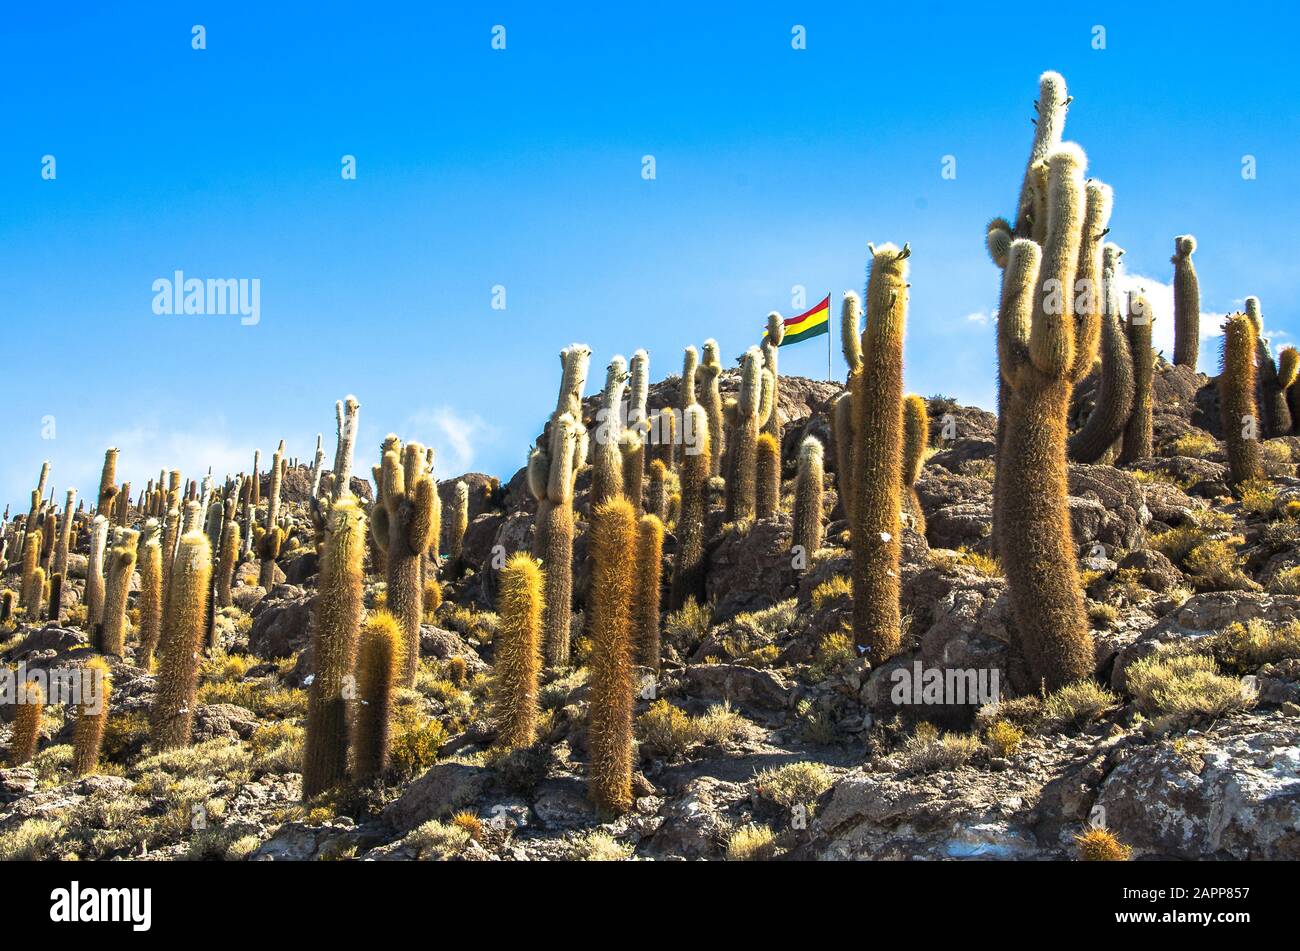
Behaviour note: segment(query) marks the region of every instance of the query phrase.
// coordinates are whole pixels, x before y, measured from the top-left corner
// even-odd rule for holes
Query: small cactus
[[[1256,403],[1256,371],[1255,362],[1257,342],[1254,324],[1246,314],[1238,313],[1228,316],[1223,326],[1222,364],[1218,387],[1231,481],[1234,486],[1260,478],[1262,474],[1259,425]]]
[[[762,432],[757,439],[755,459],[755,513],[758,518],[770,518],[776,515],[779,509],[781,482],[781,471],[780,448],[776,437],[769,432]]]
[[[389,761],[391,721],[394,694],[401,675],[401,658],[404,651],[402,629],[397,619],[384,610],[370,615],[361,631],[357,651],[357,705],[352,727],[353,777],[363,782],[381,774],[386,770]]]
[[[925,399],[917,395],[908,395],[904,401],[904,426],[902,474],[902,511],[909,517],[910,527],[924,537],[926,529],[926,520],[915,486],[924,465],[929,438],[929,416]]]
[[[447,551],[454,572],[459,572],[462,564],[464,539],[469,521],[469,485],[463,481],[459,481],[455,484],[451,512],[447,527]]]
[[[496,745],[504,750],[531,745],[535,741],[538,715],[538,677],[541,658],[541,631],[543,578],[539,563],[527,553],[517,551],[500,571],[498,593],[498,613],[500,621],[494,640],[494,664],[492,686],[492,720],[496,729]]]
[[[19,685],[16,710],[14,716],[8,758],[10,766],[17,767],[30,762],[36,754],[40,738],[40,729],[45,697],[40,684],[35,681],[26,681]]]
[[[805,557],[810,558],[822,547],[823,533],[824,449],[820,440],[813,436],[807,436],[801,444],[796,478],[792,536],[793,544],[802,547]]]
[[[86,662],[82,670],[82,676],[89,694],[77,706],[78,712],[74,732],[72,772],[74,776],[83,776],[94,772],[98,769],[101,747],[108,717],[112,683],[112,678],[107,662],[100,656]]]

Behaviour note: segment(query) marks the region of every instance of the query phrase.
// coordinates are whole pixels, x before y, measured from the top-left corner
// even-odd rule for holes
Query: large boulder
[[[713,623],[721,623],[740,613],[769,607],[797,594],[798,574],[793,563],[789,522],[783,518],[759,520],[728,530],[711,547],[706,585],[706,598],[715,605]]]
[[[278,585],[263,599],[256,604],[252,611],[253,622],[248,635],[249,651],[259,657],[270,660],[285,658],[304,649],[309,644],[311,611],[314,596],[309,596],[302,588],[290,585]]]

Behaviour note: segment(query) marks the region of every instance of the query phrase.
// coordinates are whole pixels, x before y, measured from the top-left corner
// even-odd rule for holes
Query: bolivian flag
[[[786,346],[828,333],[829,329],[830,295],[828,294],[823,300],[804,313],[784,320],[784,335],[781,346]]]

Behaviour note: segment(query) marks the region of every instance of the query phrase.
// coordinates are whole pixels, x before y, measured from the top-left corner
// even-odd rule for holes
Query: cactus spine
[[[363,562],[366,545],[365,517],[349,493],[331,504],[326,519],[318,592],[314,605],[312,644],[315,676],[309,688],[303,772],[303,795],[305,800],[344,781],[347,771],[348,726],[347,722],[348,678],[354,670],[358,635],[362,613]]]
[[[101,640],[103,653],[124,656],[127,624],[126,612],[129,589],[137,558],[137,547],[139,533],[133,530],[118,528],[114,532],[113,546],[108,558]]]
[[[809,558],[821,548],[823,537],[822,517],[823,513],[824,449],[820,440],[808,435],[801,444],[795,488],[795,501],[793,519],[793,544],[802,547],[805,558]]]
[[[41,686],[36,681],[26,681],[19,684],[17,708],[15,712],[9,750],[9,764],[14,767],[23,765],[32,760],[36,753],[39,744],[41,720],[44,707],[44,696]]]
[[[1256,382],[1255,360],[1257,344],[1254,322],[1244,313],[1230,314],[1223,326],[1222,368],[1217,382],[1231,478],[1234,487],[1262,476],[1257,411],[1255,398]]]
[[[1259,298],[1249,295],[1245,300],[1245,313],[1252,323],[1257,340],[1257,356],[1256,360],[1260,393],[1260,407],[1265,438],[1273,438],[1290,434],[1292,427],[1292,420],[1287,401],[1286,391],[1295,381],[1295,363],[1282,352],[1276,361],[1271,352],[1268,340],[1262,336],[1263,328]]]
[[[392,447],[385,452],[381,468],[382,489],[379,502],[373,509],[371,528],[374,539],[383,552],[387,568],[387,606],[401,624],[403,636],[403,686],[413,686],[418,668],[423,591],[420,559],[431,543],[435,488],[426,468],[424,447],[417,443],[408,443],[402,451],[395,437],[390,437]]]
[[[775,436],[769,432],[764,431],[759,436],[756,443],[755,466],[755,510],[757,518],[770,518],[775,516],[779,510],[781,479],[780,447]]]
[[[703,407],[697,403],[687,407],[683,415],[683,429],[694,434],[696,442],[684,455],[681,476],[681,511],[677,523],[678,547],[670,594],[670,605],[675,609],[680,608],[690,596],[702,601],[704,596],[704,534],[708,511],[708,482],[712,456],[707,416]]]
[[[1092,410],[1084,424],[1068,441],[1069,459],[1080,462],[1093,463],[1103,458],[1121,437],[1134,410],[1135,389],[1134,356],[1130,348],[1117,299],[1117,273],[1123,250],[1110,242],[1103,247],[1101,299],[1101,370]]]
[[[658,673],[660,666],[660,618],[662,559],[664,525],[655,515],[644,515],[638,522],[637,529],[636,574],[633,607],[634,639],[638,663]],[[708,456],[701,454],[699,468],[703,471]],[[690,456],[683,463],[689,464]]]
[[[140,576],[140,587],[138,598],[140,618],[139,645],[136,658],[138,666],[149,669],[160,636],[162,616],[162,585],[163,567],[162,548],[159,523],[154,517],[146,521],[143,530],[139,556]]]
[[[722,475],[722,462],[724,447],[724,432],[723,403],[720,391],[720,376],[722,369],[719,347],[716,340],[709,339],[704,342],[702,358],[698,373],[704,382],[701,403],[706,414],[710,449],[709,477],[716,477]]]
[[[74,731],[74,749],[72,771],[74,776],[82,776],[95,772],[98,768],[101,747],[109,712],[112,680],[107,662],[100,656],[87,661],[81,675],[89,680],[89,698],[78,704],[78,714]]]
[[[623,814],[631,805],[633,673],[632,615],[633,589],[632,573],[636,564],[637,532],[635,514],[627,501],[617,497],[597,507],[593,513],[592,536],[594,567],[591,594],[591,637],[592,641],[588,738],[588,777],[590,797],[598,809],[608,813]]]
[[[1129,299],[1129,313],[1127,327],[1127,344],[1133,376],[1133,393],[1132,408],[1124,428],[1122,445],[1118,460],[1121,464],[1151,457],[1153,453],[1153,399],[1152,394],[1155,355],[1152,344],[1154,314],[1147,299],[1140,294],[1131,292]]]
[[[1198,363],[1200,302],[1198,277],[1192,258],[1197,246],[1196,238],[1187,234],[1175,238],[1175,252],[1170,262],[1174,265],[1174,319],[1175,329],[1174,364],[1188,366],[1195,370]]]
[[[1071,386],[1093,362],[1092,354],[1079,353],[1091,338],[1085,327],[1076,340],[1072,292],[1082,253],[1101,241],[1109,212],[1108,193],[1090,188],[1085,212],[1083,174],[1086,159],[1081,149],[1070,143],[1053,152],[1049,160],[1046,226],[1042,251],[1032,240],[1013,241],[1004,278],[1003,309],[999,316],[999,351],[1003,374],[1010,389],[1005,436],[997,471],[999,538],[1017,631],[1034,678],[1050,689],[1090,676],[1094,668],[1092,642],[1077,572],[1067,501],[1066,424]]]
[[[527,553],[517,551],[500,571],[498,597],[499,627],[494,639],[495,652],[492,686],[492,720],[496,729],[496,746],[507,749],[531,745],[535,741],[538,715],[538,678],[541,655],[541,634],[543,577],[539,563]]]
[[[358,703],[352,729],[353,776],[361,782],[383,773],[387,766],[389,757],[391,713],[394,693],[400,676],[403,635],[398,621],[385,610],[369,616],[361,632],[358,645],[357,678]]]
[[[926,400],[918,395],[908,395],[904,401],[904,424],[902,473],[902,510],[909,518],[911,528],[924,537],[926,529],[926,520],[915,486],[923,467],[929,440],[929,420]]]
[[[161,660],[151,718],[154,747],[160,751],[189,745],[194,711],[199,652],[204,638],[212,568],[210,543],[202,531],[191,531],[182,535],[171,569],[170,593],[161,637]]]
[[[900,510],[903,423],[902,396],[902,355],[907,306],[907,261],[911,250],[887,244],[878,249],[871,246],[872,260],[866,294],[867,318],[862,340],[862,362],[851,382],[854,436],[851,546],[853,565],[853,625],[856,644],[875,667],[897,652],[902,635],[899,598]]]

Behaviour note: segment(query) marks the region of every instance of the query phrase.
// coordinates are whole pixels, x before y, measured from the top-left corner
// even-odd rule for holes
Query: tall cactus
[[[273,454],[266,520],[262,531],[257,538],[257,547],[260,560],[259,585],[269,593],[274,584],[276,565],[276,560],[286,539],[285,531],[278,521],[285,464],[283,453],[283,441],[280,448]]]
[[[627,501],[617,496],[594,509],[591,529],[594,566],[591,594],[591,641],[589,722],[587,739],[589,795],[597,808],[606,813],[623,814],[631,805],[633,675],[632,612],[634,587],[632,573],[636,563],[636,517]]]
[[[1104,245],[1103,257],[1101,299],[1102,307],[1100,348],[1101,356],[1100,379],[1095,393],[1093,408],[1083,426],[1068,439],[1069,458],[1077,462],[1092,463],[1103,458],[1121,437],[1133,411],[1135,392],[1134,357],[1130,349],[1117,300],[1117,276],[1120,256],[1125,252],[1113,243]]]
[[[36,620],[41,604],[42,591],[35,588],[34,580],[39,569],[39,553],[42,535],[39,529],[33,528],[25,533],[22,554],[23,556],[20,587],[20,604],[25,610],[29,620]]]
[[[1258,416],[1256,404],[1256,371],[1255,362],[1257,343],[1254,323],[1245,313],[1228,315],[1223,327],[1222,364],[1217,383],[1231,479],[1234,486],[1260,478],[1262,474]]]
[[[765,431],[759,435],[756,446],[755,465],[755,510],[757,518],[770,518],[776,515],[780,507],[781,472],[780,448],[775,435]]]
[[[638,521],[633,611],[634,642],[637,662],[657,673],[660,668],[660,619],[662,560],[664,529],[662,522],[653,515],[645,515]],[[701,469],[708,456],[702,456]],[[689,464],[689,458],[683,464]]]
[[[722,475],[722,460],[724,448],[724,434],[723,403],[720,390],[720,375],[722,371],[719,346],[716,340],[708,339],[703,344],[702,357],[697,376],[703,383],[700,401],[707,416],[710,451],[709,477]]]
[[[152,737],[155,748],[160,751],[189,745],[195,704],[198,664],[206,626],[208,597],[211,589],[212,564],[210,543],[202,531],[194,530],[184,534],[179,541],[179,547],[171,568],[171,583],[161,642],[161,659],[154,702],[151,712]]]
[[[68,557],[71,545],[72,532],[75,515],[75,506],[77,491],[75,488],[66,490],[65,505],[59,527],[58,542],[54,557],[52,569],[55,573],[61,574],[66,578]]]
[[[1132,408],[1123,431],[1121,451],[1117,461],[1122,465],[1153,456],[1153,387],[1155,354],[1152,344],[1154,314],[1148,299],[1140,293],[1130,292],[1127,328],[1127,344],[1133,376],[1133,393]]]
[[[771,409],[763,425],[763,431],[772,435],[779,446],[782,435],[779,407],[779,388],[778,351],[784,340],[784,323],[779,313],[774,311],[768,314],[766,332],[762,347],[765,369],[772,375]]]
[[[1174,238],[1175,252],[1171,259],[1174,269],[1174,364],[1188,366],[1195,371],[1198,363],[1200,302],[1199,283],[1192,256],[1198,245],[1193,235],[1183,235]]]
[[[97,514],[102,515],[107,519],[111,519],[114,503],[119,490],[116,483],[116,469],[119,452],[117,448],[108,448],[105,453],[105,457],[102,469],[96,509]]]
[[[235,569],[238,561],[241,542],[241,534],[239,524],[234,515],[235,498],[230,498],[227,503],[228,514],[221,530],[217,579],[217,607],[229,607],[232,603],[232,587]]]
[[[803,549],[805,556],[809,558],[821,548],[823,537],[824,448],[820,440],[813,436],[807,436],[800,447],[796,482],[792,542]]]
[[[453,571],[458,574],[462,570],[464,541],[469,521],[469,485],[463,481],[459,481],[455,484],[451,510],[447,528],[448,545],[447,550]]]
[[[999,315],[999,351],[1003,374],[1010,389],[1006,432],[997,472],[1001,556],[1006,569],[1016,629],[1034,677],[1050,690],[1091,675],[1094,668],[1092,641],[1079,582],[1068,510],[1066,450],[1067,420],[1071,387],[1092,365],[1094,355],[1083,351],[1096,336],[1087,332],[1076,333],[1073,292],[1081,256],[1102,241],[1111,207],[1107,190],[1088,189],[1086,207],[1083,174],[1087,159],[1078,145],[1066,144],[1049,157],[1045,236],[1042,249],[1033,241],[1018,238],[1011,246],[1004,278],[1003,310]]]
[[[840,327],[842,351],[848,368],[847,387],[832,403],[830,417],[836,464],[836,485],[841,507],[846,518],[852,519],[850,508],[854,497],[854,481],[856,472],[853,460],[856,442],[853,426],[852,386],[862,364],[861,334],[861,299],[854,290],[846,290],[843,297]]]
[[[348,679],[355,667],[357,641],[362,615],[363,562],[366,546],[365,517],[350,493],[330,505],[325,521],[319,581],[313,611],[312,647],[315,670],[309,689],[303,772],[303,794],[304,800],[342,783],[346,776],[348,737],[347,709]]]
[[[87,609],[86,625],[94,643],[98,643],[96,629],[102,620],[105,589],[105,583],[103,571],[105,550],[108,536],[109,522],[105,516],[98,514],[93,518],[85,588],[85,601]]]
[[[730,472],[727,479],[727,503],[726,520],[730,522],[754,518],[756,501],[755,469],[758,437],[762,424],[760,415],[762,391],[764,386],[762,355],[758,347],[750,347],[743,359],[740,394],[737,403],[737,422],[730,457]]]
[[[140,585],[138,604],[140,616],[139,645],[136,656],[136,664],[148,671],[160,637],[162,621],[162,587],[163,565],[160,526],[156,518],[146,520],[142,533],[139,551]]]
[[[901,468],[902,484],[902,511],[908,515],[911,528],[919,534],[925,536],[926,520],[915,486],[924,465],[929,439],[929,416],[925,399],[917,395],[908,395],[904,401],[904,420],[903,459]]]
[[[1260,393],[1260,405],[1264,437],[1272,438],[1288,435],[1292,428],[1292,417],[1288,406],[1286,391],[1296,379],[1296,366],[1293,358],[1287,357],[1284,349],[1275,360],[1270,348],[1269,341],[1263,337],[1263,327],[1259,298],[1249,295],[1245,300],[1245,314],[1252,322],[1257,340],[1257,352],[1256,361]]]
[[[643,348],[634,352],[630,362],[629,405],[627,427],[621,447],[623,455],[624,493],[639,510],[642,505],[642,486],[645,474],[646,460],[646,443],[650,425],[648,412],[649,376],[649,355]]]
[[[581,422],[581,399],[586,382],[591,352],[585,345],[574,344],[561,351],[562,379],[557,405],[546,432],[530,455],[527,473],[530,491],[538,502],[534,552],[542,557],[545,574],[543,629],[543,648],[546,661],[550,666],[568,666],[572,601],[573,496],[576,475],[586,458],[586,431]]]
[[[867,308],[866,327],[862,336],[862,363],[851,379],[853,432],[853,488],[851,541],[853,600],[853,628],[857,646],[876,667],[896,653],[901,641],[900,586],[900,503],[903,442],[903,342],[907,309],[907,273],[910,248],[886,244],[878,249],[869,245],[872,257],[866,294]]]
[[[103,653],[119,656],[124,656],[127,624],[126,610],[129,590],[137,559],[138,532],[130,529],[117,528],[114,533],[113,546],[108,557],[101,640]]]
[[[496,745],[504,750],[531,745],[535,741],[538,715],[538,677],[541,658],[541,625],[543,602],[543,577],[537,560],[527,553],[515,552],[501,569],[498,588],[498,610],[500,625],[494,640],[494,665],[491,692],[491,718],[496,730]]]
[[[427,471],[423,446],[412,441],[402,449],[397,442],[385,452],[381,467],[382,488],[379,502],[373,507],[371,526],[373,538],[383,552],[386,562],[387,608],[400,622],[403,636],[403,685],[413,687],[418,668],[420,643],[420,626],[423,614],[421,560],[431,541],[435,487]]]

